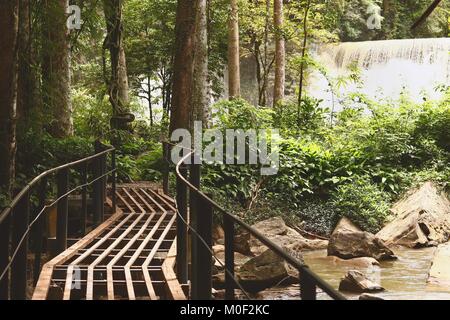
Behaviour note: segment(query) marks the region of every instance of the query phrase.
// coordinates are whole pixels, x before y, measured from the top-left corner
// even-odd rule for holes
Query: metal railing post
[[[197,231],[203,242],[198,238],[196,242],[197,262],[198,262],[197,269],[197,283],[196,298],[200,300],[210,300],[212,292],[212,234],[213,212],[212,205],[208,202],[200,199],[200,205],[197,213],[198,215]]]
[[[10,241],[10,230],[11,225],[10,220],[10,215],[0,224],[0,273],[6,268],[9,261]],[[0,300],[9,300],[9,285],[10,283],[9,272],[8,270],[3,278],[0,282]]]
[[[102,182],[99,178],[101,175],[101,160],[100,158],[96,158],[93,163],[93,180],[98,179],[93,184],[93,224],[95,228],[98,225],[101,220],[102,210],[102,204],[101,200],[102,196]]]
[[[225,300],[235,300],[235,289],[234,276],[235,274],[234,269],[235,265],[234,258],[234,236],[235,232],[234,227],[234,222],[228,215],[224,215],[223,220],[224,224],[225,242],[225,268],[228,272],[225,272]]]
[[[112,209],[113,213],[116,213],[117,209],[117,204],[116,185],[117,176],[116,167],[116,150],[113,150],[111,156],[111,164],[113,172],[112,171],[111,192]]]
[[[101,211],[100,222],[102,223],[105,219],[105,205],[104,205],[106,201],[107,183],[107,176],[105,176],[105,175],[107,171],[107,158],[106,154],[100,157],[101,161],[101,175],[104,176],[100,179],[101,181],[101,202],[102,200]]]
[[[196,235],[191,231],[191,295],[192,299],[197,300],[198,298],[198,283],[199,279],[202,275],[199,274],[199,266],[202,262],[198,260],[198,254],[197,250],[198,246],[198,240]],[[191,226],[194,230],[198,230],[198,213],[199,203],[197,195],[191,190],[189,193],[189,208],[190,206],[189,215],[189,222]],[[196,164],[192,164],[190,168],[190,183],[198,189],[200,189],[201,171],[200,165]]]
[[[88,210],[87,199],[88,185],[87,187],[88,179],[88,165],[86,161],[83,165],[81,172],[82,178],[82,184],[84,185],[82,189],[82,198],[81,219],[80,218],[81,225],[81,234],[82,236],[86,235],[87,225],[87,212]]]
[[[169,171],[170,151],[170,147],[168,143],[163,142],[163,158],[164,162],[163,167],[163,192],[166,194],[170,193],[169,192]]]
[[[298,268],[300,280],[300,294],[301,300],[316,300],[317,293],[316,290],[316,285],[314,279],[312,279],[305,269],[306,267],[299,269]]]
[[[63,196],[68,192],[69,176],[69,170],[66,168],[58,172],[57,177],[57,195],[58,199],[61,198],[57,204],[57,218],[56,241],[56,253],[58,254],[62,252],[67,249],[67,243],[68,221],[68,196]]]
[[[27,230],[29,221],[30,209],[30,195],[29,190],[21,199],[17,206],[13,209],[13,243],[12,247],[13,251],[17,250],[17,253],[11,267],[11,294],[10,296],[12,300],[26,300],[27,286],[27,263],[28,241],[28,236],[25,237],[23,242],[20,245],[20,242]]]
[[[45,219],[44,220],[45,210],[42,215],[37,219],[35,227],[34,251],[35,255],[34,264],[34,284],[36,284],[38,280],[41,268],[41,258],[43,246]],[[46,197],[47,179],[46,177],[40,182],[38,194],[39,202],[37,212],[38,213],[45,207],[46,203]]]
[[[176,200],[178,212],[177,221],[177,255],[176,262],[177,276],[181,284],[186,284],[188,281],[188,250],[187,227],[184,223],[188,221],[187,212],[187,186],[183,183],[179,177],[177,177],[176,192]],[[186,166],[180,169],[182,176],[187,177],[187,171]]]

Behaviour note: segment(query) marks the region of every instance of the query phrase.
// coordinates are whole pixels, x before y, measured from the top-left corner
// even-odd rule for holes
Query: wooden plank
[[[73,257],[79,249],[84,247],[88,245],[109,226],[121,217],[123,213],[121,209],[117,207],[117,212],[111,216],[96,228],[84,237],[78,242],[73,245],[65,251],[48,262],[43,266],[41,273],[31,300],[45,300],[47,297],[49,288],[50,288],[53,271],[54,266],[64,263]],[[106,202],[111,205],[111,200],[108,198]]]
[[[140,191],[149,199],[163,212],[165,213],[168,211],[158,203],[152,196],[147,193],[144,189],[140,188]]]
[[[167,284],[168,293],[173,300],[186,300],[187,298],[183,291],[181,286],[174,271],[174,267],[176,262],[176,238],[175,238],[167,256],[167,257],[162,266],[162,271]]]
[[[130,232],[131,232],[133,227],[144,217],[145,213],[141,213],[133,222],[124,233],[123,233],[97,258],[88,266],[86,296],[86,300],[93,300],[93,289],[94,273],[94,269],[96,265],[100,263],[103,259],[109,255],[111,249],[115,248],[126,236]]]
[[[171,210],[176,211],[176,208],[162,197],[162,196],[150,189],[149,190],[150,192],[158,198],[171,209]]]
[[[135,211],[124,197],[117,191],[116,194],[117,196],[130,211],[128,211],[134,213]]]
[[[129,260],[125,266],[124,271],[127,280],[132,278],[130,269],[140,255],[142,251],[146,246],[158,229],[160,225],[164,220],[167,214],[168,213],[163,213],[148,235],[146,237],[133,255]],[[154,289],[151,283],[151,280],[148,268],[143,269],[144,277],[151,300],[156,300],[157,298],[156,293],[155,295]],[[128,293],[129,297],[134,295],[134,291],[131,283],[129,287],[127,284],[127,289],[129,288]]]
[[[150,211],[151,212],[156,212],[154,208],[149,204],[135,188],[130,189],[137,195],[144,204]]]
[[[141,228],[135,235],[114,257],[107,265],[107,284],[108,300],[114,300],[114,293],[113,276],[113,272],[112,270],[114,266],[125,254],[129,249],[146,230],[155,215],[153,212],[147,219],[145,223],[143,224]],[[127,280],[127,286],[128,284],[128,278]],[[129,300],[134,300],[134,298],[132,299]]]
[[[140,211],[141,212],[145,212],[145,211],[142,207],[136,200],[128,191],[125,187],[123,190],[125,193],[138,208]]]

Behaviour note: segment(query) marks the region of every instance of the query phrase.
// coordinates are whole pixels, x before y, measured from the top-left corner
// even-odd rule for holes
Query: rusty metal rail
[[[54,253],[60,253],[66,249],[68,241],[68,198],[71,194],[80,193],[82,198],[81,219],[81,233],[85,234],[88,215],[88,188],[92,186],[92,198],[93,202],[92,215],[93,224],[97,225],[103,221],[105,213],[103,204],[106,196],[106,187],[108,179],[114,191],[116,184],[116,166],[115,149],[96,142],[95,146],[96,154],[46,171],[35,178],[18,193],[9,205],[0,215],[0,300],[23,300],[27,298],[27,289],[29,285],[29,274],[27,266],[30,254],[34,254],[34,284],[41,269],[41,257],[43,252],[46,215],[51,207],[57,207],[56,228],[56,235]],[[47,193],[56,187],[56,201],[54,198],[48,203]],[[115,211],[116,202],[115,193],[113,191],[112,202],[112,211]],[[37,198],[38,205],[33,204],[33,198]],[[30,242],[33,246],[30,251]]]
[[[187,233],[187,227],[196,231],[191,233],[192,248],[191,253],[191,299],[202,300],[211,299],[212,285],[211,272],[212,250],[212,220],[214,211],[223,217],[225,236],[225,298],[231,300],[235,298],[235,290],[239,285],[239,281],[235,277],[234,248],[235,226],[241,227],[291,265],[298,270],[300,279],[300,296],[302,300],[315,300],[317,296],[317,288],[319,288],[334,300],[345,300],[345,297],[298,260],[264,235],[235,216],[229,213],[204,193],[200,191],[201,167],[197,164],[185,164],[186,160],[194,156],[195,151],[191,151],[180,160],[175,168],[177,179],[177,205],[179,214],[177,244],[178,251],[177,260],[177,270],[180,281],[187,281],[188,267],[186,254],[188,246]],[[190,221],[189,226],[181,227],[185,221]],[[190,175],[188,181],[187,174],[189,170]],[[188,216],[188,205],[189,207],[189,219]]]

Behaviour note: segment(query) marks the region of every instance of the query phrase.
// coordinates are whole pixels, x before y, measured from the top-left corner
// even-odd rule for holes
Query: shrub
[[[356,177],[350,182],[340,185],[332,195],[332,203],[337,209],[339,216],[346,216],[364,230],[375,233],[380,230],[389,214],[389,196],[381,190],[367,177]]]

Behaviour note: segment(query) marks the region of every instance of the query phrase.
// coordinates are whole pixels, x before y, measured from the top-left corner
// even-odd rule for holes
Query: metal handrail
[[[195,153],[195,149],[182,158],[176,165],[175,170],[178,179],[189,188],[190,192],[194,193],[195,195],[221,213],[224,217],[237,224],[252,235],[258,240],[286,261],[292,266],[298,270],[301,274],[300,276],[308,279],[313,282],[314,291],[316,286],[320,288],[332,298],[336,300],[346,300],[346,298],[329,284],[312,271],[309,267],[302,263],[297,259],[286,252],[283,248],[243,221],[234,215],[228,212],[212,199],[205,194],[184,177],[180,170],[182,164]],[[308,285],[309,289],[312,288]],[[313,296],[315,299],[315,294]]]
[[[45,171],[34,178],[19,192],[0,214],[0,224],[8,217],[15,206],[17,206],[21,199],[39,182],[44,178],[50,175],[58,172],[64,169],[67,169],[75,167],[78,165],[89,162],[102,156],[110,153],[116,150],[112,147],[106,150],[95,154],[91,156],[68,163]]]
[[[116,186],[116,149],[96,141],[95,146],[95,154],[45,171],[34,178],[17,194],[11,202],[0,214],[0,299],[26,299],[26,289],[28,284],[27,273],[28,238],[32,228],[36,231],[34,254],[35,254],[34,269],[35,276],[34,283],[36,283],[41,267],[42,244],[44,228],[41,215],[49,208],[57,205],[56,246],[54,254],[58,254],[67,248],[68,224],[68,197],[77,190],[82,190],[81,233],[85,234],[88,208],[87,200],[88,194],[88,186],[94,185],[93,192],[93,217],[94,225],[103,222],[104,216],[104,203],[106,199],[106,188],[109,175],[111,179],[112,195],[111,199],[113,212],[116,210],[115,190]],[[47,185],[50,176],[56,174],[57,198],[50,204],[46,203],[47,199],[46,195]],[[82,177],[82,182],[69,190],[69,182],[70,172],[73,168],[79,170]],[[38,191],[39,203],[34,217],[30,218],[31,193]],[[107,155],[111,153],[111,170],[107,169]],[[88,178],[90,169],[93,176],[89,182]]]

